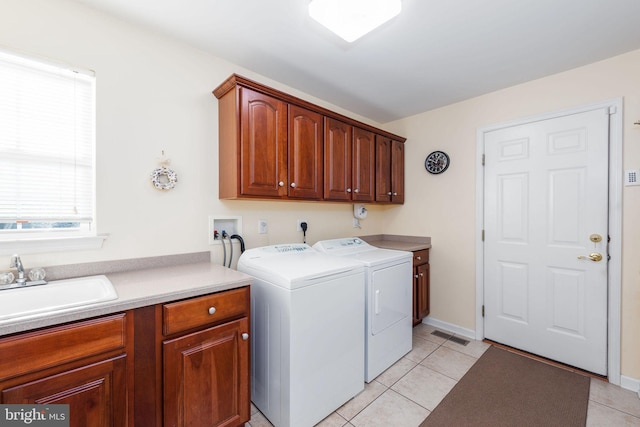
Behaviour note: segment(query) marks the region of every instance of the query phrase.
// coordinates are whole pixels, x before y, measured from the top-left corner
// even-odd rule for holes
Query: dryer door
[[[402,319],[412,315],[412,263],[409,261],[373,270],[369,284],[368,313],[369,311],[368,319],[370,323],[371,334],[376,335]]]

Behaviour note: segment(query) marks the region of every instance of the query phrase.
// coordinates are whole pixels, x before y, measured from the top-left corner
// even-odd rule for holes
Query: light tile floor
[[[420,324],[413,329],[413,350],[370,383],[365,386],[365,390],[346,403],[317,425],[317,427],[387,427],[391,426],[416,427],[424,420],[489,346],[485,343],[473,340],[465,346],[431,334],[436,329],[428,325]],[[587,427],[640,426],[640,398],[637,394],[597,379],[591,379],[589,402],[587,417]],[[252,405],[252,417],[245,427],[272,427],[271,423]]]

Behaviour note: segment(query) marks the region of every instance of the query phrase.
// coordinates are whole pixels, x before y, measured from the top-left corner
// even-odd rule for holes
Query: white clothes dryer
[[[345,259],[350,259],[362,263],[365,267],[366,311],[365,346],[365,381],[369,383],[412,349],[412,299],[413,295],[412,264],[413,256],[412,252],[378,248],[369,244],[358,238],[343,238],[317,242],[313,247],[319,251]]]
[[[253,402],[275,427],[308,427],[316,424],[364,389],[364,270],[362,263],[347,259],[340,259],[319,252],[304,244],[287,244],[248,249],[239,258],[237,268],[255,278],[251,287],[251,330],[252,334],[251,361],[251,385]]]

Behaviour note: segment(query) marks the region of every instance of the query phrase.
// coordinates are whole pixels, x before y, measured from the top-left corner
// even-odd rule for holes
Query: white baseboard
[[[476,340],[476,335],[475,330],[470,329],[461,327],[450,323],[439,320],[432,317],[427,317],[422,320],[422,323],[441,329],[451,332],[455,334],[464,336],[473,340]]]
[[[633,391],[638,393],[638,397],[640,398],[640,379],[636,379],[634,378],[621,375],[621,379],[620,386],[625,389]]]

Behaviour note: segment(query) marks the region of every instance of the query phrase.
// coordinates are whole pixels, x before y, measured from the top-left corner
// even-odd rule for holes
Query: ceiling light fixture
[[[352,42],[386,22],[399,14],[401,10],[401,0],[312,0],[309,4],[309,15],[315,20],[348,42]]]

